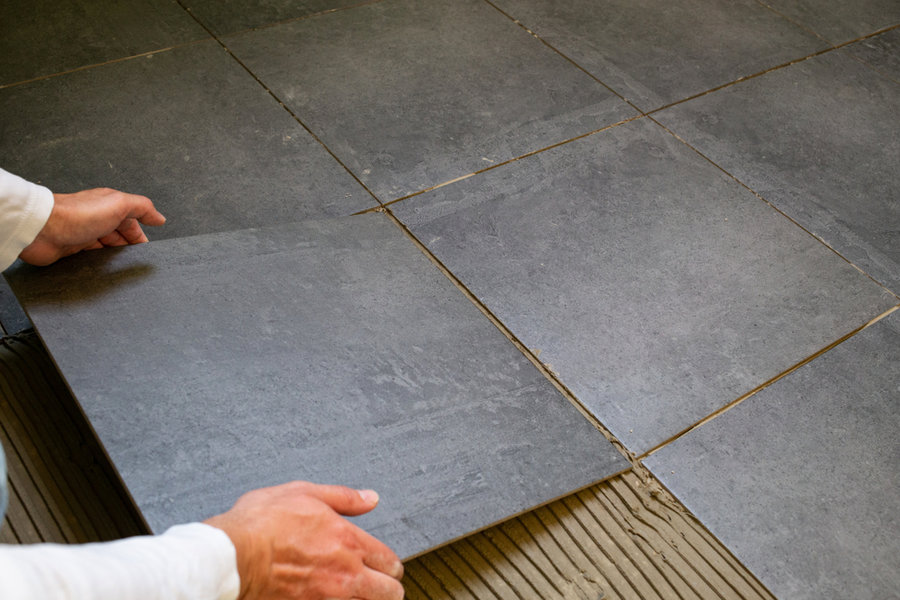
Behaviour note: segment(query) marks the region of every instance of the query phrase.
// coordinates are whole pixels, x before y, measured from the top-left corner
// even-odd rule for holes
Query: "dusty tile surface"
[[[489,5],[479,0],[416,2],[412,0],[389,0],[228,38],[225,43],[385,202],[634,116],[635,112],[601,85],[527,33]]]
[[[173,0],[132,0],[128,2],[69,0],[5,0],[0,5],[0,86],[30,79],[206,38],[208,34]]]
[[[13,282],[37,328],[153,531],[226,510],[242,491],[297,478],[375,488],[383,495],[378,509],[358,522],[405,557],[416,554],[622,471],[629,464],[526,358],[454,287],[385,215],[373,215],[155,242],[118,251],[87,253],[41,271],[28,268],[12,271]]]
[[[645,460],[657,476],[780,598],[890,598],[900,586],[900,503],[898,499],[900,454],[898,401],[900,397],[900,313],[895,313]]]
[[[752,0],[678,0],[661,4],[652,0],[616,0],[600,3],[589,0],[561,3],[538,0],[499,0],[498,6],[643,110],[647,111],[826,48],[828,44]]]
[[[769,6],[835,44],[839,44],[876,31],[900,23],[900,4],[894,0],[856,0],[852,2],[845,2],[841,0],[762,0]]]
[[[897,302],[891,295],[653,123],[641,119],[389,206],[411,230],[526,346],[536,350],[591,412],[633,451],[641,454],[868,321]]]
[[[900,146],[900,86],[847,55],[849,47],[772,72],[658,113],[655,117],[697,149],[767,199],[895,293],[900,292],[900,195],[900,170],[896,169]]]
[[[345,216],[378,204],[266,91],[213,41],[10,88],[0,90],[0,114],[17,116],[0,120],[0,149],[6,169],[61,193],[96,187],[110,187],[149,196],[168,218],[167,224],[148,233],[155,239],[245,228],[329,216]]]
[[[900,28],[860,41],[847,48],[850,55],[863,61],[882,74],[900,83]]]
[[[226,34],[287,20],[311,16],[319,13],[351,7],[366,3],[367,0],[193,0],[186,0],[185,4],[198,19],[217,34]]]

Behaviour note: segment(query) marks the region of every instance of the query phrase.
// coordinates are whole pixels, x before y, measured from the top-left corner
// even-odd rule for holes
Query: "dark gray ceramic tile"
[[[1,333],[10,334],[14,334],[31,327],[30,321],[24,312],[5,280],[0,277],[0,326],[2,329]]]
[[[893,291],[900,292],[900,173],[896,165],[900,152],[900,86],[847,55],[848,48],[807,60],[658,113],[656,118],[716,162]]]
[[[645,460],[664,484],[780,598],[803,599],[838,598],[892,599],[900,588],[900,504],[898,500],[900,452],[900,370],[900,313],[895,313]]]
[[[74,0],[4,0],[0,5],[0,86],[163,48],[204,38],[209,36],[175,0],[131,0],[127,2]]]
[[[900,83],[900,28],[858,42],[848,48],[848,52],[853,56],[861,60],[879,72],[899,83]]]
[[[849,2],[842,0],[762,0],[769,6],[813,31],[835,44],[842,43],[900,23],[900,3],[895,0],[856,0]]]
[[[374,0],[196,0],[186,0],[185,4],[193,14],[215,33],[225,34],[295,18],[307,17],[319,13],[351,7],[367,3]]]
[[[541,0],[499,0],[498,6],[643,110],[650,110],[826,48],[828,44],[752,0],[678,0],[662,4],[655,0],[613,0],[600,3],[590,0],[561,3]]]
[[[396,215],[530,348],[536,349],[591,412],[633,451],[643,453],[893,306],[898,300],[646,118],[622,125],[391,206]]]
[[[415,554],[626,469],[627,461],[428,260],[384,214],[163,241],[116,251],[87,253],[43,270],[25,267],[11,270],[13,284],[43,339],[153,530],[226,510],[242,491],[295,478],[376,488],[383,497],[378,510],[358,521],[404,556]]]
[[[395,199],[635,115],[634,111],[601,85],[535,39],[482,0],[389,0],[228,38],[227,45],[383,200]]]
[[[31,180],[40,182],[57,192],[70,192],[92,187],[112,187],[149,196],[169,219],[165,226],[148,232],[155,239],[282,223],[314,217],[348,215],[378,203],[248,74],[217,44],[211,41],[33,83],[0,90],[0,152],[6,169]]]

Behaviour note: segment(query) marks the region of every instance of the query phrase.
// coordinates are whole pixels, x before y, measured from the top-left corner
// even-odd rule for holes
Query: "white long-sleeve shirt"
[[[0,600],[234,600],[238,597],[239,585],[235,549],[229,538],[222,530],[200,523],[172,527],[161,535],[136,537],[113,542],[79,545],[36,544],[32,545],[0,545]],[[49,189],[33,184],[0,168],[0,270],[8,267],[43,228],[52,211],[53,197]],[[0,524],[5,509],[6,487],[5,459],[0,449]]]

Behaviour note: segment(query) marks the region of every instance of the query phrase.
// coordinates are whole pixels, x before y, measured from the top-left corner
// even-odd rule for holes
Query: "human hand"
[[[48,265],[61,258],[83,250],[140,243],[148,241],[139,223],[147,225],[162,225],[166,218],[155,209],[152,202],[146,197],[104,188],[98,188],[71,194],[54,194],[54,206],[46,224],[34,241],[20,253],[20,259],[37,266]]]
[[[359,491],[347,487],[319,485],[303,481],[248,492],[226,513],[208,519],[205,523],[224,530],[236,548],[242,600],[293,600],[332,599],[401,600],[404,593],[399,581],[403,573],[402,563],[388,547],[339,515],[359,515],[371,511],[378,502],[378,495],[371,490]]]

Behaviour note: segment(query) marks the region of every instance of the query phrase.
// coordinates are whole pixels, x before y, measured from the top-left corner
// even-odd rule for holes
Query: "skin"
[[[400,580],[403,574],[402,563],[388,547],[344,518],[369,512],[378,504],[378,496],[374,491],[293,481],[283,485],[248,492],[227,512],[209,519],[205,522],[224,531],[235,545],[242,600],[309,600],[332,599],[401,600],[404,593]],[[85,250],[148,242],[141,225],[163,225],[165,218],[147,197],[101,188],[70,194],[54,194],[54,206],[46,224],[34,241],[19,254],[23,260],[34,265],[48,265],[63,257]]]
[[[33,242],[22,251],[20,258],[31,264],[41,266],[48,265],[63,257],[85,250],[147,242],[147,238],[139,224],[157,226],[165,223],[165,217],[155,209],[152,202],[144,196],[129,194],[106,188],[99,188],[71,194],[54,194],[54,206],[46,224]]]
[[[388,547],[342,517],[363,514],[373,509],[379,500],[377,494],[370,490],[360,491],[344,487],[320,485],[304,482],[295,482],[253,491],[241,497],[231,510],[205,522],[225,531],[234,543],[241,580],[240,599],[288,600],[293,599],[357,598],[368,600],[399,600],[403,598],[403,588],[399,580],[403,574],[402,563]]]

